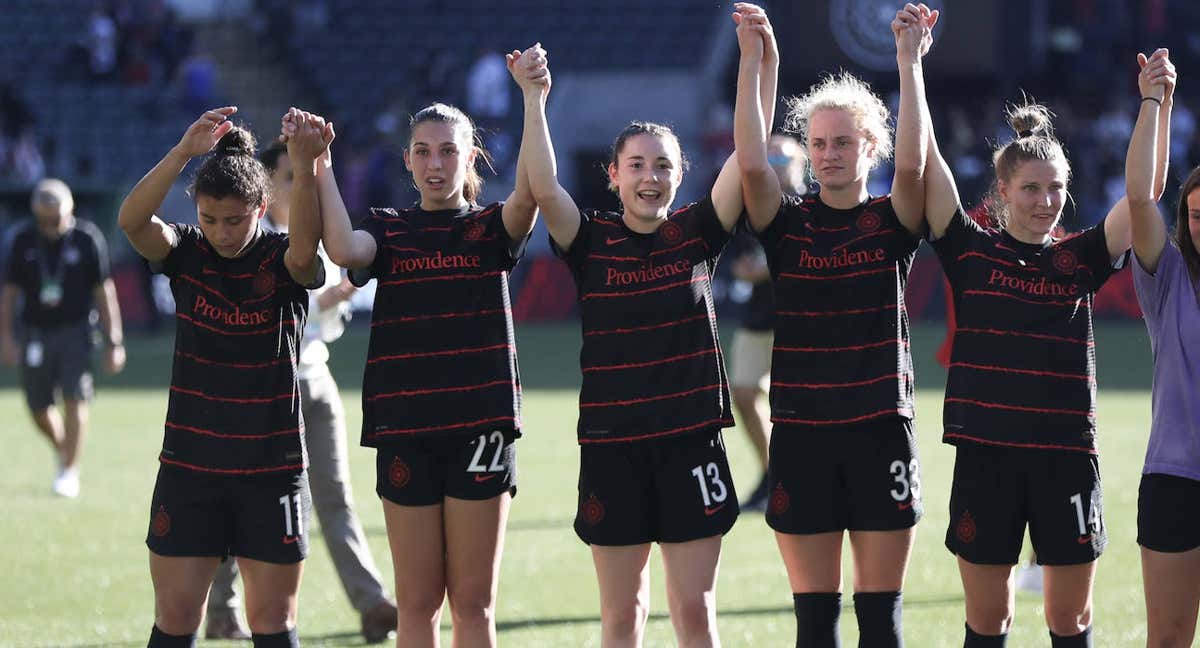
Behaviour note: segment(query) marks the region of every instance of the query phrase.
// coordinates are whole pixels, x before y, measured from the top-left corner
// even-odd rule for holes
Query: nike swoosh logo
[[[405,233],[401,231],[384,231],[385,238],[389,238],[401,235]]]
[[[911,500],[907,502],[898,502],[897,504],[898,510],[902,510],[901,511],[909,509],[913,506],[915,502],[914,500]]]
[[[492,473],[488,474],[474,474],[474,481],[478,483],[483,483],[489,481],[499,475]]]
[[[610,237],[606,239],[606,245],[614,245],[618,243],[622,242],[628,239],[628,237],[612,238]]]
[[[714,507],[704,507],[704,514],[707,516],[711,516],[715,514],[724,508],[725,504],[721,504]]]
[[[282,540],[283,544],[289,545],[297,542],[299,538],[298,536],[285,536]]]
[[[1090,534],[1086,536],[1080,536],[1076,541],[1081,545],[1087,544],[1091,542],[1093,538],[1093,534]]]

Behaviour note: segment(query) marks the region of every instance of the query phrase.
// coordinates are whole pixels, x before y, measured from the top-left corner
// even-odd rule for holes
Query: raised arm
[[[546,102],[552,82],[545,51],[539,43],[523,52],[514,51],[506,55],[508,68],[522,92],[524,103],[524,121],[521,145],[521,156],[532,195],[542,213],[551,238],[560,249],[567,250],[573,243],[580,227],[580,212],[574,201],[558,182],[556,162],[545,113]]]
[[[338,266],[354,270],[369,267],[374,260],[377,250],[376,242],[368,232],[353,229],[334,174],[330,147],[326,147],[315,163],[315,179],[320,213],[321,235],[326,254]],[[282,117],[281,130],[281,139],[286,142],[298,128],[290,111]],[[330,123],[330,138],[334,135]]]
[[[154,262],[164,260],[176,243],[174,231],[163,221],[155,215],[178,176],[191,158],[208,153],[232,127],[229,117],[238,109],[234,105],[207,111],[191,124],[179,142],[168,152],[164,158],[137,183],[124,200],[118,213],[118,224],[136,251],[147,260]]]
[[[768,159],[767,140],[774,107],[774,80],[763,76],[777,77],[777,54],[774,66],[767,66],[766,51],[773,48],[774,38],[765,15],[753,5],[739,3],[733,17],[737,25],[737,35],[740,53],[734,120],[735,153],[740,176],[742,194],[751,227],[758,232],[767,229],[778,213],[782,196],[780,182]],[[764,75],[767,67],[775,68]]]
[[[1166,227],[1157,206],[1167,165],[1161,163],[1167,155],[1158,148],[1163,142],[1161,131],[1169,130],[1169,122],[1162,121],[1164,106],[1169,114],[1169,106],[1165,106],[1167,97],[1167,85],[1174,86],[1174,70],[1164,49],[1160,49],[1149,58],[1139,52],[1137,57],[1140,68],[1138,86],[1142,98],[1136,123],[1128,147],[1125,170],[1126,198],[1130,221],[1131,243],[1138,260],[1148,272],[1155,273],[1167,236]],[[1110,226],[1106,218],[1106,238]],[[1119,221],[1110,227],[1120,227]],[[1110,217],[1117,216],[1115,208]]]
[[[295,131],[287,140],[287,150],[293,171],[288,239],[289,245],[284,257],[285,264],[292,278],[301,285],[308,286],[316,279],[321,268],[316,253],[322,230],[316,175],[317,161],[329,147],[335,136],[332,123],[326,123],[322,117],[292,108]]]
[[[918,107],[921,111],[921,117],[925,125],[927,144],[924,173],[925,209],[925,218],[932,239],[942,238],[953,216],[962,207],[953,175],[937,144],[936,135],[927,103],[919,102]],[[932,28],[933,14],[931,12],[922,19]],[[930,45],[932,44],[931,30],[928,36]]]
[[[533,228],[538,211],[538,206],[534,199],[529,180],[525,162],[525,140],[523,136],[517,158],[514,188],[505,203],[501,214],[502,220],[509,236],[514,241],[523,239],[529,235]],[[508,62],[509,68],[512,71],[512,63]],[[545,60],[543,51],[542,60]]]
[[[892,199],[898,219],[911,233],[922,233],[925,228],[925,186],[924,177],[929,145],[928,125],[924,117],[928,112],[923,74],[922,57],[927,53],[932,41],[931,33],[940,13],[931,11],[924,5],[907,4],[896,16],[891,26],[895,38],[900,86],[900,95],[895,144],[895,173],[892,185]]]

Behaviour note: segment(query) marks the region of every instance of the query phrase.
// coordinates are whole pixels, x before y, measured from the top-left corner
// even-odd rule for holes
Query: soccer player
[[[72,499],[80,493],[80,456],[88,425],[88,402],[94,393],[90,358],[92,346],[91,314],[98,308],[105,351],[105,371],[119,373],[125,362],[122,325],[115,287],[109,273],[107,246],[102,233],[92,223],[75,219],[73,196],[68,186],[58,179],[44,179],[37,184],[31,198],[35,221],[21,227],[12,235],[0,298],[0,345],[5,365],[19,366],[26,402],[37,427],[55,448],[59,469],[52,483],[53,493]],[[13,326],[17,296],[23,297],[20,343]],[[55,405],[55,392],[62,394],[63,415]]]
[[[319,188],[326,250],[337,264],[349,268],[357,286],[375,277],[378,281],[363,387],[362,445],[376,448],[377,492],[382,499],[394,569],[398,614],[397,636],[408,646],[437,646],[441,605],[448,595],[456,645],[496,645],[495,600],[507,516],[516,488],[516,440],[521,433],[519,376],[508,288],[508,274],[522,256],[536,213],[519,153],[515,188],[506,201],[478,206],[482,182],[476,166],[485,156],[470,118],[456,108],[438,102],[417,112],[410,121],[410,140],[403,157],[422,198],[417,206],[404,209],[373,209],[357,229],[352,229],[327,156],[319,166]]]
[[[308,479],[321,532],[340,581],[351,603],[360,616],[362,634],[369,643],[383,641],[396,628],[396,607],[388,596],[368,547],[366,538],[354,509],[351,490],[343,405],[334,379],[328,368],[329,349],[327,345],[341,336],[355,288],[332,261],[324,257],[326,279],[323,286],[309,293],[309,317],[301,342],[298,371],[306,445],[309,451]],[[238,571],[234,561],[225,561],[217,573],[207,601],[206,638],[248,638],[237,616],[237,601],[233,587]],[[271,204],[261,223],[267,231],[287,233],[290,221],[290,195],[293,178],[293,169],[284,144],[275,140],[258,155],[271,178]]]
[[[926,213],[932,242],[952,287],[958,321],[943,409],[944,441],[957,447],[945,546],[957,556],[966,599],[966,647],[1003,646],[1013,619],[1013,574],[1027,524],[1033,548],[1043,569],[1045,616],[1053,647],[1091,646],[1091,594],[1097,559],[1106,545],[1096,441],[1094,344],[1091,313],[1094,294],[1123,263],[1131,239],[1129,203],[1121,198],[1099,225],[1060,239],[1052,235],[1062,215],[1070,168],[1045,106],[1029,103],[1009,109],[1008,118],[1016,136],[995,151],[995,218],[1002,228],[984,229],[965,216],[952,177],[930,129],[926,187]]]
[[[206,111],[187,130],[177,145],[134,187],[121,206],[118,222],[135,249],[169,278],[176,303],[177,332],[165,433],[147,537],[155,596],[155,622],[149,646],[192,646],[215,569],[223,556],[236,556],[246,587],[247,615],[255,647],[298,646],[296,624],[297,598],[307,544],[309,496],[297,374],[300,339],[308,308],[307,290],[324,284],[323,266],[316,252],[320,231],[313,162],[332,140],[332,128],[315,119],[301,122],[287,149],[294,171],[290,234],[266,232],[259,224],[270,198],[270,177],[255,156],[254,137],[228,120],[237,109],[231,106]],[[197,206],[199,226],[166,223],[153,214],[188,161],[216,149],[198,170],[190,190]]]
[[[890,195],[870,196],[867,189],[868,172],[892,153],[886,106],[864,83],[847,74],[824,79],[805,95],[789,102],[788,124],[807,145],[811,168],[821,187],[818,194],[807,197],[783,195],[764,143],[771,117],[756,112],[754,98],[775,80],[755,78],[757,48],[743,48],[735,121],[735,136],[749,222],[763,243],[775,283],[776,317],[771,393],[773,431],[770,450],[768,524],[774,529],[792,589],[797,620],[797,647],[836,646],[841,601],[841,555],[844,532],[848,531],[855,561],[854,596],[862,646],[901,646],[901,593],[915,525],[922,514],[919,465],[913,431],[913,377],[904,289],[923,228],[924,137],[920,117],[921,58],[928,45],[919,27],[893,22],[901,87],[894,176]]]
[[[769,483],[766,473],[768,468],[769,413],[762,398],[768,393],[774,332],[775,303],[770,270],[761,246],[752,234],[740,233],[733,241],[741,247],[733,260],[732,271],[735,278],[750,285],[752,291],[733,337],[729,380],[737,419],[751,441],[763,468],[761,480],[756,488],[741,504],[741,511],[765,511],[768,503]],[[784,134],[773,134],[769,141],[768,160],[778,177],[783,192],[789,194],[804,194],[807,157],[795,137]]]
[[[1181,187],[1172,241],[1156,206],[1164,188],[1175,71],[1164,49],[1148,58],[1139,53],[1139,88],[1143,97],[1126,163],[1126,190],[1131,212],[1134,283],[1154,352],[1151,431],[1138,499],[1138,531],[1147,614],[1147,646],[1181,648],[1192,645],[1200,602],[1200,530],[1197,503],[1200,492],[1200,412],[1194,407],[1200,379],[1196,371],[1200,346],[1200,289],[1200,168],[1193,169]]]
[[[524,147],[531,189],[545,217],[553,249],[570,267],[578,292],[583,338],[580,360],[583,379],[577,434],[581,452],[575,532],[590,548],[599,583],[602,646],[640,646],[649,607],[649,552],[655,541],[662,550],[670,615],[680,646],[717,646],[715,591],[722,536],[734,525],[739,509],[720,430],[733,424],[711,289],[717,259],[743,209],[734,156],[725,164],[708,197],[679,209],[671,209],[685,166],[677,136],[665,125],[634,121],[617,135],[608,169],[609,187],[620,196],[622,212],[581,211],[557,181],[555,160],[544,110],[552,82],[544,51],[537,45],[530,51],[508,55],[525,103]],[[739,18],[751,10],[739,4]],[[760,29],[747,21],[744,30]]]

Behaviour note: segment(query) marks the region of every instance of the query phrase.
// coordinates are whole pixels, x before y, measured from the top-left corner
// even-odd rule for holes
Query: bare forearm
[[[895,154],[895,165],[897,173],[903,172],[914,174],[919,178],[923,173],[928,152],[928,137],[926,131],[927,124],[923,114],[928,112],[921,62],[903,63],[899,65],[900,99],[897,122]]]
[[[151,218],[162,204],[175,181],[190,159],[188,155],[182,152],[177,147],[170,150],[134,187],[122,203],[118,217],[118,224],[124,232],[131,235],[150,224]]]
[[[13,319],[15,315],[15,304],[18,292],[18,288],[13,284],[5,283],[0,291],[0,341],[6,344],[15,342],[14,334]]]
[[[354,244],[353,229],[334,174],[331,168],[320,170],[316,177],[318,200],[320,206],[322,239],[327,253],[335,264],[346,268],[359,269],[368,266],[374,258],[363,258],[355,253]]]
[[[558,189],[556,157],[552,145],[545,112],[545,105],[543,97],[534,93],[527,93],[524,97],[524,126],[522,136],[521,149],[525,156],[523,161],[526,166],[527,178],[534,198],[555,194]]]
[[[100,317],[101,335],[110,346],[123,346],[123,326],[114,282],[109,278],[96,287],[96,300]]]
[[[1172,98],[1165,98],[1158,112],[1158,119],[1155,181],[1154,188],[1156,200],[1161,199],[1165,190],[1167,175],[1169,171],[1170,153],[1170,123],[1172,108]]]
[[[321,236],[321,218],[316,177],[308,171],[298,171],[294,176],[290,202],[289,245],[298,261],[315,259],[317,246]]]

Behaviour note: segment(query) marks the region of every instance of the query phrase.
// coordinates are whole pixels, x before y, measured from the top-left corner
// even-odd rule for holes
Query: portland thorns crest
[[[151,533],[157,537],[162,537],[168,534],[170,530],[171,523],[169,514],[165,511],[165,507],[160,506],[153,516],[151,524]]]
[[[674,222],[669,221],[660,226],[658,231],[662,241],[669,246],[677,245],[683,239],[683,231],[679,224]]]
[[[868,234],[877,231],[881,225],[881,219],[879,215],[872,211],[865,211],[856,219],[856,227],[861,233]]]
[[[961,517],[956,526],[956,535],[961,542],[969,544],[975,540],[977,531],[976,525],[969,511],[966,511]]]
[[[1077,256],[1073,251],[1066,249],[1060,249],[1053,254],[1052,264],[1057,271],[1064,274],[1073,274],[1077,268],[1078,262]]]
[[[396,488],[402,488],[406,486],[410,479],[411,473],[409,466],[399,457],[395,457],[390,466],[388,472],[388,479],[390,484]]]
[[[580,515],[583,521],[590,525],[594,526],[600,523],[605,517],[605,508],[598,498],[593,494],[580,506]]]

